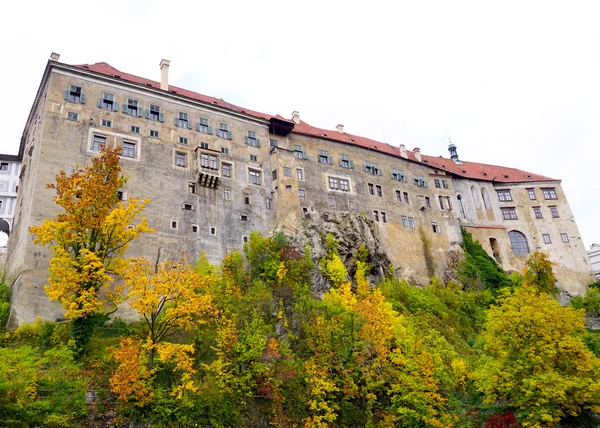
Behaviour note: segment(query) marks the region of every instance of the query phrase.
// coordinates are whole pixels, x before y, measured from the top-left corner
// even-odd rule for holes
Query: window
[[[258,185],[261,185],[261,172],[256,170],[250,169],[249,170],[249,179],[250,183]]]
[[[402,215],[401,218],[402,226],[405,228],[409,227],[408,226],[408,220],[406,216]]]
[[[537,219],[541,219],[543,218],[541,209],[539,208],[541,207],[534,207],[533,210],[534,210],[535,218]]]
[[[240,215],[240,220],[243,221],[249,222],[250,220],[249,221],[249,216],[247,215]]]
[[[286,185],[285,188],[287,190],[292,190],[292,185]]]
[[[441,188],[440,180],[438,179],[434,179],[434,184],[436,188]]]
[[[153,138],[159,138],[159,131],[155,130],[149,130],[149,136]]]
[[[352,160],[350,160],[349,156],[344,154],[342,154],[340,160],[340,166],[341,166],[345,168],[350,168],[350,169],[354,168],[354,164]]]
[[[224,189],[224,193],[223,196],[224,200],[229,201],[231,200],[231,190],[229,189]]]
[[[287,167],[284,167],[284,176],[289,177],[291,176],[291,168]]]
[[[232,134],[229,130],[228,125],[224,123],[219,123],[219,127],[217,131],[217,136],[221,138],[227,139],[231,139],[232,138]]]
[[[556,206],[552,206],[548,207],[550,208],[552,218],[559,218],[559,214]]]
[[[131,158],[135,158],[136,156],[136,143],[130,142],[123,142],[122,155],[122,156]]]
[[[273,139],[269,139],[269,142],[270,148],[278,147],[278,140]]]
[[[432,222],[432,226],[433,230],[434,233],[439,234],[441,233],[441,229],[440,228],[437,224],[436,222]]]
[[[245,195],[244,196],[244,203],[247,205],[251,205],[252,203],[252,196],[247,194]]]
[[[406,182],[407,180],[403,172],[399,170],[393,169],[392,168],[391,175],[392,179],[397,181]]]
[[[427,188],[428,186],[428,185],[423,176],[415,175],[413,175],[413,184],[420,187]]]
[[[161,111],[160,106],[151,104],[149,109],[147,110],[146,111],[146,118],[151,120],[156,121],[164,122],[164,113],[161,113]]]
[[[272,209],[272,200],[269,198],[267,198],[265,199],[266,203],[266,208],[270,210]]]
[[[304,180],[303,175],[303,169],[299,168],[296,169],[296,174],[297,180],[301,180],[300,181]]]
[[[182,206],[183,209],[189,211],[194,211],[194,209],[193,205],[188,203],[184,203]]]
[[[349,180],[345,179],[340,179],[340,190],[343,191],[348,192],[350,191],[350,187]]]
[[[329,206],[331,207],[335,207],[335,199],[334,197],[330,197],[329,200]]]
[[[529,254],[529,250],[526,238],[521,232],[512,230],[508,232],[509,237],[514,254]]]
[[[209,168],[214,170],[218,170],[219,168],[218,161],[218,157],[214,155],[209,155]]]
[[[375,187],[377,196],[379,197],[383,197],[382,187],[380,185],[376,185]]]
[[[107,110],[114,111],[118,111],[118,105],[119,104],[114,101],[114,94],[102,93],[102,97],[98,100],[98,107]]]
[[[438,196],[439,203],[441,211],[442,210],[444,210],[443,196],[439,195],[441,196]]]
[[[334,177],[329,177],[329,188],[333,190],[339,190],[348,192],[350,190],[349,181],[350,180]]]
[[[381,219],[383,223],[387,223],[387,215],[386,213],[382,211],[380,214],[381,214]]]
[[[306,207],[302,207],[301,217],[303,218],[307,218],[308,214],[309,216],[308,209],[307,207]]]
[[[82,92],[82,88],[79,86],[73,85],[69,85],[69,90],[65,91],[64,95],[64,99],[71,102],[78,103],[85,103],[86,98],[84,94]]]
[[[556,191],[555,193],[555,188],[543,188],[542,191],[543,195],[546,200],[556,200],[557,198]]]
[[[192,181],[188,181],[188,193],[196,194],[196,183]]]
[[[257,162],[258,162],[258,158],[257,155],[250,154],[249,157],[250,161]]]
[[[299,196],[299,197],[304,198],[306,193],[305,194],[305,189],[300,189],[298,190]]]
[[[186,145],[188,145],[188,138],[186,137],[180,136],[179,139],[179,144]],[[202,146],[202,144],[207,144],[205,143],[201,143],[201,148]],[[202,147],[205,148],[209,148],[207,147]]]
[[[303,151],[303,149],[301,145],[294,145],[293,147],[294,157],[298,159],[308,159],[307,153]]]
[[[231,177],[232,167],[232,165],[228,163],[223,162],[222,165],[222,175],[225,177]]]
[[[198,124],[197,125],[196,130],[199,132],[207,134],[212,134],[212,129],[209,125],[208,119],[204,118],[200,118],[200,120]]]
[[[101,119],[101,126],[103,127],[112,128],[112,121],[110,120],[105,119]]]
[[[448,189],[449,188],[448,181],[443,179],[442,180],[442,185],[444,189]]]
[[[272,171],[272,179],[273,181],[277,180],[278,176],[277,171],[276,169]]]
[[[411,229],[415,229],[415,223],[414,218],[410,217],[408,217],[408,220],[409,226]]]
[[[425,197],[425,201],[427,208],[431,208],[431,202],[429,197]]]
[[[401,202],[403,201],[402,196],[402,192],[398,190],[395,191],[397,201]]]
[[[549,234],[543,234],[543,239],[545,244],[551,244],[551,238]]]
[[[246,236],[241,237],[243,238],[243,243],[248,243],[248,237]]]
[[[200,148],[203,149],[209,149],[209,144],[206,142],[201,142],[200,144]],[[187,139],[186,140],[187,142]]]
[[[171,221],[171,228],[173,229],[177,229],[177,221]]]
[[[569,238],[567,233],[561,233],[560,236],[561,234],[561,239],[563,243],[567,243],[569,242]]]
[[[140,134],[141,130],[139,126],[135,126],[134,125],[130,126],[130,131],[131,133]]]
[[[0,171],[8,171],[9,167],[9,163],[5,162],[1,162],[3,163],[0,163]]]
[[[183,112],[178,112],[178,116],[175,120],[175,126],[190,129],[192,129],[191,124],[191,123],[188,119],[188,114]]]
[[[67,112],[67,116],[66,119],[68,120],[77,121],[79,120],[79,116],[78,113],[72,112]]]
[[[448,196],[445,197],[447,204],[447,206],[448,210],[452,210],[451,198]]]
[[[353,200],[349,200],[348,202],[348,206],[349,210],[354,211],[355,209],[355,201]]]
[[[466,219],[466,215],[461,195],[457,195],[457,199],[459,208],[460,215],[461,217]]]
[[[379,212],[376,210],[373,211],[373,215],[374,221],[380,222],[379,221]]]
[[[222,154],[229,155],[229,148],[221,147],[221,152]]]
[[[132,99],[128,99],[122,110],[123,113],[127,115],[136,116],[141,116],[142,109],[140,108],[139,103],[137,100]]]
[[[368,183],[368,187],[369,195],[370,195],[374,196],[375,194],[374,189],[374,185],[372,183]]]
[[[509,190],[498,190],[497,193],[499,201],[503,202],[507,201],[511,201],[513,200],[512,198],[511,191]]]
[[[127,196],[126,192],[121,191],[117,191],[117,194],[118,200],[122,201],[126,201],[127,200]]]
[[[191,228],[193,233],[197,233],[198,231],[198,226],[196,225],[192,225]]]
[[[107,138],[103,136],[95,135],[94,134],[92,143],[91,148],[92,151],[101,151],[106,145]]]
[[[176,166],[185,168],[187,165],[187,154],[182,152],[176,152],[175,159]]]
[[[533,188],[527,188],[527,190],[530,200],[536,200],[536,197],[535,192]]]
[[[366,161],[365,162],[365,172],[375,175],[382,175],[381,171],[379,168],[377,163],[373,163]]]
[[[210,234],[212,235],[216,235],[216,228],[214,227],[210,227]]]
[[[328,155],[328,151],[324,150],[319,150],[319,163],[328,164],[332,164],[333,162],[333,157]]]
[[[515,208],[501,208],[502,213],[504,221],[505,220],[516,220],[518,219],[517,215],[516,210]]]
[[[407,205],[408,204],[410,203],[409,198],[409,194],[407,192],[403,192],[404,201]]]
[[[247,134],[246,140],[246,144],[247,144],[254,147],[259,147],[260,145],[260,138],[259,140],[256,136],[256,133],[252,131],[248,131]]]

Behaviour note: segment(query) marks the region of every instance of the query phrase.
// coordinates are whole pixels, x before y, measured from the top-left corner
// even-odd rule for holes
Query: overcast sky
[[[252,109],[289,117],[292,110],[299,110],[302,119],[315,126],[332,129],[341,122],[347,132],[369,137],[395,145],[403,143],[410,149],[417,146],[427,155],[446,155],[450,137],[463,160],[505,165],[561,179],[586,247],[600,240],[600,127],[600,6],[599,2],[505,1],[435,1],[344,2],[296,0],[292,2],[228,1],[199,2],[153,1],[53,1],[6,1],[0,31],[3,65],[0,70],[4,101],[0,105],[3,131],[0,152],[16,154],[23,128],[50,53],[61,53],[60,61],[72,64],[106,62],[122,71],[158,80],[160,59],[171,59],[170,83]]]

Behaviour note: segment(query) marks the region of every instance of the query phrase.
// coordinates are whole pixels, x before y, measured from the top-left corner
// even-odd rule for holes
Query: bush
[[[464,229],[461,229],[463,239],[462,246],[465,256],[465,260],[458,269],[458,273],[461,281],[470,288],[478,288],[481,286],[495,293],[501,288],[511,286],[512,284],[511,280],[493,258],[489,256],[478,241],[473,241],[472,235]]]

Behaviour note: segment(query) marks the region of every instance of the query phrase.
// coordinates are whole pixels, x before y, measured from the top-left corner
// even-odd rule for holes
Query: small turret
[[[455,145],[454,144],[450,142],[448,149],[450,153],[450,158],[457,164],[462,164],[457,153],[457,149]]]

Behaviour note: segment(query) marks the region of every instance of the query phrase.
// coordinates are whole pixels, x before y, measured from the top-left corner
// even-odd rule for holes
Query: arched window
[[[466,215],[463,204],[462,197],[461,195],[457,195],[457,198],[460,215],[461,217],[466,219]]]
[[[513,230],[508,233],[510,240],[512,249],[515,254],[529,254],[529,249],[526,237],[520,231]]]
[[[480,206],[479,199],[475,186],[472,186],[471,189],[472,196],[475,209],[476,209]]]
[[[490,203],[489,196],[486,189],[482,187],[481,192],[483,203],[483,205],[485,209],[489,209],[490,207]]]

